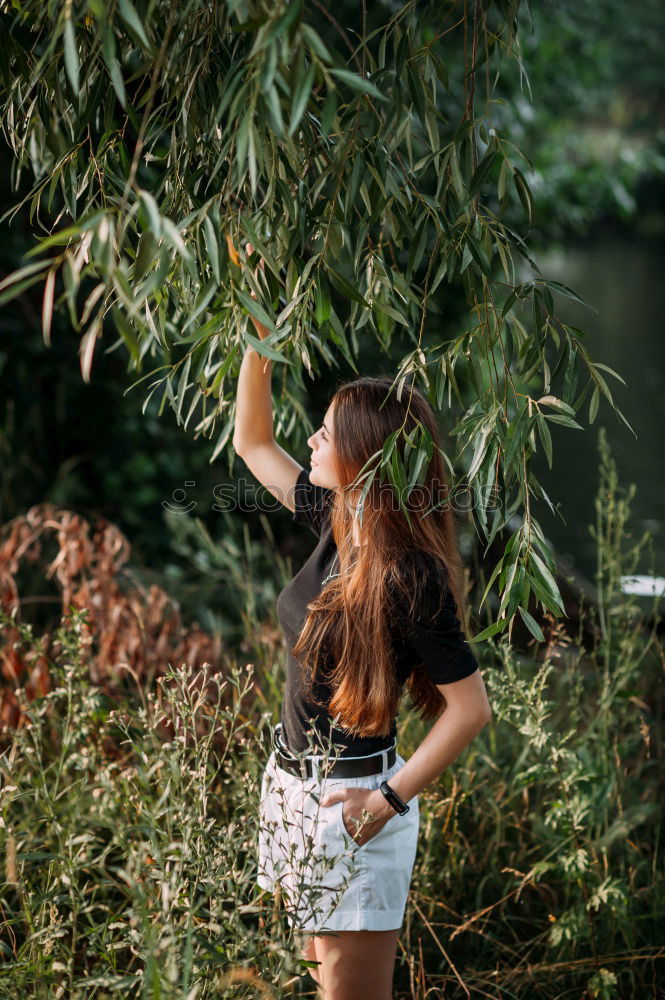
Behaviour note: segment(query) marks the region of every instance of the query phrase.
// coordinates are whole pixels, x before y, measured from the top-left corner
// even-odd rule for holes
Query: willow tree
[[[506,547],[480,603],[495,584],[501,596],[496,619],[481,635],[502,631],[519,612],[537,639],[543,634],[527,608],[533,597],[556,616],[563,614],[552,558],[534,512],[535,501],[551,503],[531,469],[532,456],[541,448],[552,466],[551,423],[582,429],[575,419],[586,400],[591,423],[603,395],[616,410],[601,364],[591,359],[580,332],[557,319],[554,295],[577,295],[542,275],[525,242],[534,207],[527,177],[531,165],[510,139],[499,89],[506,60],[520,60],[518,0],[479,0],[330,5],[318,0],[15,0],[2,6],[2,126],[14,153],[14,183],[28,170],[34,180],[28,198],[36,242],[25,264],[0,285],[4,301],[36,283],[43,285],[42,332],[48,344],[54,310],[65,309],[80,337],[81,376],[89,381],[98,340],[112,338],[150,397],[159,392],[184,428],[216,439],[213,460],[229,442],[234,423],[235,381],[246,344],[277,363],[276,420],[287,437],[294,426],[305,381],[341,355],[355,371],[361,338],[387,348],[401,336],[409,348],[395,368],[395,391],[402,392],[407,378],[422,386],[438,413],[445,410],[456,453],[445,458],[471,491],[474,524],[486,544],[502,536]],[[378,474],[394,486],[401,503],[422,480],[433,442],[419,428],[410,438],[395,432],[363,473],[365,487]],[[424,336],[429,312],[463,288],[468,318],[450,339]],[[242,248],[249,240],[265,263],[260,280]],[[256,338],[251,315],[271,330],[266,340]]]

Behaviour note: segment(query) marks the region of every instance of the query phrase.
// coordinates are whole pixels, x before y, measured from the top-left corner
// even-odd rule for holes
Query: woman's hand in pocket
[[[321,801],[321,806],[328,807],[342,800],[342,821],[350,837],[359,845],[363,845],[376,836],[395,813],[392,807],[387,801],[380,790],[365,788],[350,787],[339,789],[326,795]]]

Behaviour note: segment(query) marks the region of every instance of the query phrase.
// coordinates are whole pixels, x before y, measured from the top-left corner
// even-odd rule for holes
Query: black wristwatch
[[[380,789],[388,801],[398,814],[403,815],[410,810],[410,806],[404,802],[394,790],[390,786],[387,781],[384,780],[380,785]]]

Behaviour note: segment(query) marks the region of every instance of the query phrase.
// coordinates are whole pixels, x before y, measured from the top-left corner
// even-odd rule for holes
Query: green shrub
[[[225,675],[174,667],[131,704],[114,705],[89,679],[84,613],[72,611],[58,633],[51,663],[54,690],[23,705],[28,723],[6,736],[0,821],[4,858],[0,940],[0,992],[7,997],[154,997],[190,1000],[224,996],[292,996],[314,991],[279,899],[256,886],[257,807],[271,723],[277,716],[283,659],[256,673],[253,664],[237,665]],[[662,818],[659,790],[662,651],[656,635],[657,601],[650,620],[621,588],[621,577],[634,572],[647,537],[632,545],[627,523],[633,490],[621,491],[603,435],[597,505],[598,606],[584,609],[578,636],[567,634],[561,622],[551,630],[549,642],[525,656],[502,639],[487,645],[481,663],[495,717],[452,767],[422,792],[419,848],[398,956],[394,996],[498,997],[633,997],[654,995],[663,904],[658,848]],[[416,716],[403,711],[397,743],[407,760],[427,731]],[[20,626],[23,644],[42,649],[30,626]],[[582,647],[583,627],[595,638],[592,649]]]

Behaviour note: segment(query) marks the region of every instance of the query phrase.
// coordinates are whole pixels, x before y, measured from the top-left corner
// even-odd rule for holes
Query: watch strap
[[[387,800],[398,814],[402,815],[409,811],[410,806],[404,802],[396,792],[391,787],[385,779],[380,785],[380,789]]]

